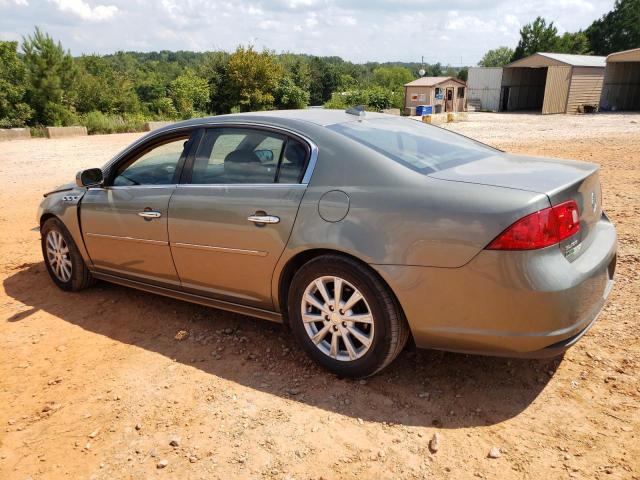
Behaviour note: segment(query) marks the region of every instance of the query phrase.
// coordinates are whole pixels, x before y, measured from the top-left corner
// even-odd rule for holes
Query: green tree
[[[74,99],[72,87],[76,77],[76,71],[72,56],[63,49],[61,44],[56,42],[47,34],[37,28],[32,36],[24,37],[22,46],[27,73],[27,85],[26,98],[34,113],[33,122],[48,125],[66,125],[72,123],[75,118],[73,110]]]
[[[192,70],[188,70],[170,83],[169,89],[177,114],[184,119],[193,117],[198,112],[202,112],[205,110],[209,100],[209,86],[207,80],[198,76]]]
[[[17,42],[0,41],[0,128],[22,127],[31,115],[31,109],[28,104],[24,102],[26,87],[26,70],[24,65],[17,54]]]
[[[330,99],[333,93],[341,89],[343,84],[341,80],[347,76],[354,78],[351,74],[342,69],[334,63],[330,63],[325,59],[313,56],[309,64],[311,81],[309,89],[310,95],[310,105],[321,105]]]
[[[229,108],[228,103],[224,97],[223,93],[227,79],[227,73],[230,54],[223,52],[208,52],[198,67],[198,75],[207,79],[210,97],[208,107],[208,111],[212,113],[227,113]]]
[[[86,55],[75,59],[77,74],[73,87],[75,103],[75,110],[79,113],[87,113],[93,111],[116,114],[135,113],[140,112],[140,102],[133,82],[128,72],[117,72],[104,56],[92,55]]]
[[[506,46],[502,46],[495,49],[492,49],[486,52],[483,57],[478,64],[478,66],[485,67],[501,67],[511,62],[511,60],[514,55],[514,50]]]
[[[459,69],[457,74],[456,77],[457,78],[466,82],[468,78],[468,67],[463,67]]]
[[[551,21],[547,26],[546,20],[541,17],[537,17],[533,22],[523,26],[519,33],[521,37],[511,60],[514,61],[528,56],[538,52],[551,52],[556,51],[557,43],[557,29]]]
[[[404,67],[396,66],[386,66],[382,67],[379,67],[373,70],[372,75],[373,84],[388,89],[395,90],[414,80],[414,77],[410,70]]]
[[[273,108],[275,100],[274,93],[283,75],[283,68],[276,60],[274,54],[266,50],[260,53],[255,51],[251,46],[246,48],[241,46],[229,57],[224,83],[221,90],[229,110],[235,106],[241,111],[269,110]]]
[[[640,47],[640,0],[616,0],[613,10],[604,15],[589,26],[585,32],[590,44],[591,50],[597,55],[607,55],[614,52]]]
[[[554,51],[562,53],[579,54],[590,54],[590,46],[589,41],[585,33],[580,31],[574,33],[566,32],[561,36],[556,38],[556,45]]]
[[[283,109],[299,109],[304,108],[308,105],[309,99],[309,92],[304,90],[295,84],[295,83],[289,76],[284,76],[280,81],[275,91],[275,99],[277,107]]]

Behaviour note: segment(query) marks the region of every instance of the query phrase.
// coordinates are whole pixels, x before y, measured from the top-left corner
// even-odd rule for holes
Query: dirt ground
[[[139,135],[132,134],[0,143],[0,479],[81,478],[310,479],[361,478],[640,479],[640,115],[552,116],[477,113],[449,128],[510,151],[593,161],[602,165],[604,207],[618,228],[620,247],[616,286],[597,325],[562,358],[546,361],[496,359],[429,351],[406,351],[382,373],[364,382],[339,379],[312,365],[281,326],[103,283],[80,293],[63,293],[48,279],[41,257],[35,214],[42,192],[72,179],[78,168],[98,166]],[[440,436],[437,452],[430,452],[429,442],[436,433]],[[487,458],[493,446],[500,450],[500,458]]]

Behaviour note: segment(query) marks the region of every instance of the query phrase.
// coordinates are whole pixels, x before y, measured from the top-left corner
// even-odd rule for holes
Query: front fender
[[[91,267],[93,265],[86,249],[82,235],[79,213],[80,202],[86,192],[86,188],[76,187],[61,188],[47,194],[38,207],[37,218],[40,229],[46,218],[54,216],[63,222],[63,223],[71,235],[86,264]]]

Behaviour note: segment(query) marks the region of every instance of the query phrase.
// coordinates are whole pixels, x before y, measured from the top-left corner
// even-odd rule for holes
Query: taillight
[[[576,201],[571,200],[561,204],[547,208],[526,216],[514,223],[493,240],[486,248],[494,250],[528,250],[542,248],[553,245],[579,232],[580,228],[578,208]]]

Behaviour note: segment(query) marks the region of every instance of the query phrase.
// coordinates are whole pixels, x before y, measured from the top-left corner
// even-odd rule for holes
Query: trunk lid
[[[592,230],[602,215],[602,201],[598,166],[586,162],[552,159],[506,154],[498,154],[429,174],[430,177],[443,180],[496,186],[546,194],[552,206],[572,199],[577,203],[580,216],[580,230],[577,234],[562,241],[559,246],[569,261],[578,257],[589,245]]]

